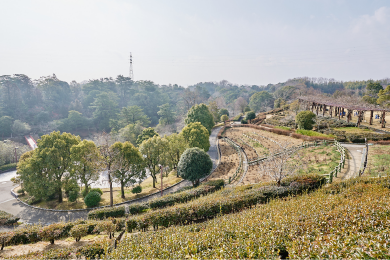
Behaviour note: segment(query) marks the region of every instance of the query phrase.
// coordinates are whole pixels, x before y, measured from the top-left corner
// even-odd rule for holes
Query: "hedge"
[[[124,217],[125,215],[125,206],[117,206],[119,207],[115,207],[109,208],[111,207],[97,209],[93,210],[88,213],[88,219],[102,219],[112,217]]]
[[[0,225],[11,225],[17,222],[20,218],[16,217],[13,215],[4,211],[1,211],[0,209]]]
[[[0,166],[0,172],[6,171],[12,169],[16,169],[17,164],[15,163],[10,163],[12,164],[8,164]]]
[[[190,224],[194,222],[205,220],[221,215],[228,214],[240,211],[246,208],[250,208],[259,203],[264,203],[273,198],[280,197],[285,197],[290,195],[299,193],[305,190],[311,190],[319,187],[327,181],[324,176],[311,175],[303,176],[303,175],[290,180],[290,186],[268,186],[237,191],[233,189],[226,189],[214,194],[188,203],[148,212],[144,214],[130,218],[127,222],[127,231],[131,232],[136,229],[144,231],[153,226],[154,229],[158,229],[159,226],[167,227],[177,225]]]
[[[197,198],[203,195],[203,196],[213,192],[217,190],[215,186],[201,185],[201,186],[194,189],[189,190],[174,194],[170,194],[162,197],[161,198],[157,198],[149,202],[149,206],[151,209],[162,208],[169,206],[171,206],[177,203],[185,203],[195,198]]]
[[[128,206],[129,210],[129,213],[133,215],[136,214],[138,214],[148,209],[149,209],[149,205],[146,203],[133,203]]]

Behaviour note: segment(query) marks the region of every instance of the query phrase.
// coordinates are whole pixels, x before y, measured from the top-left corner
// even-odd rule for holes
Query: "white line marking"
[[[5,201],[0,202],[0,204],[13,200],[17,199],[15,198],[11,198],[13,199],[9,199]]]

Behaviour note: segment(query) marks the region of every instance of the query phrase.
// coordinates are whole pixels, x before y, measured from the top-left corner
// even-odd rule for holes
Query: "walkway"
[[[356,177],[360,168],[362,157],[363,147],[364,149],[365,145],[359,144],[342,144],[342,146],[346,148],[348,152],[348,157],[350,158],[345,160],[349,162],[346,162],[347,170],[344,174],[342,171],[342,175],[337,176],[342,179],[340,180],[349,179],[353,177]]]
[[[87,211],[65,212],[54,212],[45,210],[35,209],[24,205],[17,200],[10,194],[10,190],[14,187],[12,181],[11,183],[10,178],[16,175],[16,171],[8,172],[9,173],[0,174],[0,209],[21,218],[21,221],[28,223],[37,223],[48,224],[62,221],[70,221],[82,218],[86,220],[88,212]],[[213,162],[213,171],[216,167],[218,162],[217,135],[221,127],[213,128],[210,138],[210,148],[208,152]],[[171,188],[164,190],[164,194],[175,192],[180,188],[192,185],[190,181],[184,181],[179,184]],[[131,203],[145,202],[160,196],[160,193],[145,198],[141,198]]]

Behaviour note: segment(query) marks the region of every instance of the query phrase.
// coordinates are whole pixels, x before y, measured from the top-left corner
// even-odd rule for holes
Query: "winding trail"
[[[70,221],[78,219],[86,219],[87,217],[88,211],[76,211],[58,212],[31,208],[21,203],[11,195],[10,190],[15,187],[10,180],[10,178],[16,175],[16,171],[0,174],[0,210],[2,210],[12,214],[20,218],[23,223],[41,223],[45,225],[61,221]],[[208,152],[213,162],[213,170],[217,167],[219,159],[217,145],[217,136],[221,127],[217,127],[213,129],[209,138],[210,142],[210,148]],[[175,192],[180,188],[192,185],[190,181],[183,181],[173,187],[164,190],[164,194]],[[158,193],[153,195],[137,199],[128,204],[134,203],[145,202],[160,196],[160,194]]]
[[[349,179],[355,177],[357,177],[360,167],[362,160],[362,152],[364,147],[365,149],[365,144],[347,144],[345,143],[341,146],[345,147],[348,152],[349,159],[347,159],[348,161],[348,167],[346,172],[338,176],[341,180]]]

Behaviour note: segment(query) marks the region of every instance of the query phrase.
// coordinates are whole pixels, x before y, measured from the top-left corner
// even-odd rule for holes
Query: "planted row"
[[[189,224],[213,218],[219,215],[229,214],[240,211],[246,208],[250,208],[255,204],[268,202],[271,198],[284,197],[298,193],[304,190],[311,190],[319,187],[326,182],[325,176],[309,175],[304,177],[298,176],[296,180],[292,177],[284,182],[284,186],[269,186],[258,188],[253,188],[238,192],[233,189],[226,189],[214,194],[190,202],[186,204],[182,204],[167,208],[148,212],[139,216],[135,216],[127,220],[127,231],[131,232],[136,229],[145,231],[152,227],[155,231],[159,226],[166,227],[177,225]]]

